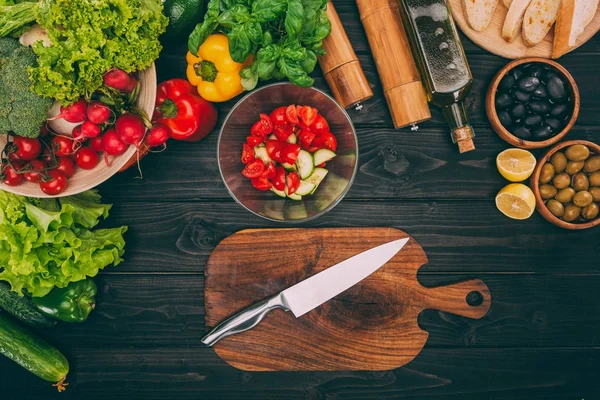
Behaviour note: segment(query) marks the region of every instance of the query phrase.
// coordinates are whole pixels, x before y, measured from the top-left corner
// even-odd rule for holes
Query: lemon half
[[[531,217],[535,209],[536,202],[534,194],[528,186],[518,183],[512,183],[500,190],[495,199],[497,208],[505,215],[512,219],[523,220]]]
[[[532,153],[526,150],[516,148],[512,148],[503,151],[497,156],[496,161],[497,169],[504,178],[512,182],[520,182],[525,180],[530,177],[533,172],[536,165],[536,160]]]

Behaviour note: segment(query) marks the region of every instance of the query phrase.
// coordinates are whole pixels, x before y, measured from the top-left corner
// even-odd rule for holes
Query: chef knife
[[[298,318],[308,312],[360,282],[384,265],[398,253],[408,241],[409,237],[384,244],[358,254],[324,270],[269,298],[263,300],[251,306],[226,320],[217,326],[200,340],[206,345],[211,346],[225,337],[252,329],[272,310],[279,308],[291,312]]]

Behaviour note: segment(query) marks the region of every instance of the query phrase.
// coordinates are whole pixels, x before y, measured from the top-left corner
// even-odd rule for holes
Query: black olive
[[[564,115],[568,110],[567,109],[567,105],[563,104],[555,104],[552,108],[549,115],[557,117]]]
[[[546,83],[553,77],[558,76],[558,75],[553,69],[549,68],[547,68],[546,71],[543,72],[542,76],[542,80],[545,84]]]
[[[517,120],[525,116],[527,112],[527,107],[523,104],[517,104],[512,107],[511,112],[511,116],[516,120]]]
[[[518,126],[512,131],[513,135],[517,136],[517,137],[522,139],[527,140],[531,139],[532,137],[531,133],[529,129],[523,126]]]
[[[519,68],[514,68],[512,72],[515,79],[516,80],[520,79],[524,74],[523,70]]]
[[[499,93],[501,94],[497,94],[495,100],[495,104],[498,109],[505,109],[509,107],[509,106],[513,104],[513,99],[506,93]]]
[[[516,100],[524,103],[529,101],[531,97],[531,94],[529,93],[525,93],[520,91],[516,91],[513,95]]]
[[[544,140],[550,138],[552,135],[552,129],[549,125],[545,125],[540,127],[533,130],[532,134],[534,139],[539,140]]]
[[[553,131],[553,132],[557,133],[561,131],[564,125],[562,121],[556,118],[548,118],[545,120],[545,124],[549,126]]]
[[[562,100],[565,96],[566,92],[564,82],[556,76],[549,79],[547,84],[547,88],[550,95],[553,100]]]
[[[537,88],[540,83],[539,79],[535,77],[524,77],[520,79],[519,78],[518,85],[519,89],[525,92],[533,92]]]
[[[530,110],[538,114],[543,114],[543,115],[547,114],[551,110],[551,106],[548,102],[542,101],[532,101],[529,105]]]
[[[513,123],[513,121],[508,112],[504,110],[503,111],[499,111],[497,114],[500,121],[505,128],[509,128]]]
[[[544,71],[542,67],[538,64],[531,64],[527,69],[527,75],[538,78],[540,78],[542,74]]]
[[[533,93],[533,96],[537,98],[544,99],[546,99],[548,96],[548,92],[545,86],[543,85],[539,85]]]
[[[508,92],[515,84],[515,78],[511,74],[507,74],[500,82],[498,87],[498,91],[499,90],[503,92]]]
[[[524,124],[529,127],[533,127],[538,126],[542,121],[542,117],[539,115],[534,114],[530,115],[524,119]]]

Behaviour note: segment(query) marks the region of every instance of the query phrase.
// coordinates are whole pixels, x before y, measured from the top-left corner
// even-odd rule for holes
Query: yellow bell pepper
[[[187,52],[186,59],[188,64],[186,72],[188,81],[197,88],[199,95],[206,100],[212,102],[221,102],[229,100],[243,92],[240,74],[241,69],[252,62],[252,55],[243,63],[236,63],[231,57],[229,50],[229,44],[227,36],[223,34],[211,34],[206,40],[198,49],[198,56],[194,56],[191,52]]]

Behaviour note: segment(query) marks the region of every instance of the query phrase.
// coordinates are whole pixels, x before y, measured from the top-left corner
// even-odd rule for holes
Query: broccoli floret
[[[33,138],[38,136],[42,125],[46,121],[48,111],[53,102],[51,99],[40,97],[30,89],[31,84],[27,72],[28,67],[37,65],[36,56],[30,47],[21,46],[17,40],[6,38],[0,38],[0,133],[12,132],[18,135]]]

